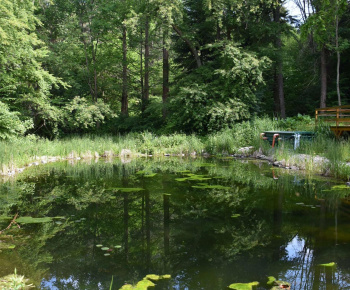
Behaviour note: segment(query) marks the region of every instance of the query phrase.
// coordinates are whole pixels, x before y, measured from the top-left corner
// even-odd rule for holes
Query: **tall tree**
[[[337,27],[338,19],[346,9],[347,2],[343,0],[327,1],[329,0],[322,0],[316,1],[304,0],[302,1],[296,3],[302,11],[302,15],[307,15],[306,9],[312,12],[307,18],[302,28],[303,33],[307,38],[311,38],[317,45],[320,55],[320,80],[321,84],[320,103],[320,107],[322,108],[326,107],[327,95],[327,78],[328,74],[327,67],[327,54],[331,51],[335,38],[337,54],[338,52],[338,29]],[[341,104],[340,94],[338,89],[338,104]],[[340,67],[340,54],[338,54],[338,64]],[[339,77],[339,69],[337,69],[337,81]],[[337,82],[338,87],[339,82]]]
[[[63,85],[65,84],[55,77],[43,68],[42,61],[47,57],[48,51],[43,41],[39,40],[36,31],[36,26],[41,24],[39,20],[34,13],[35,7],[33,1],[27,0],[4,0],[0,2],[0,96],[1,100],[9,104],[25,116],[32,118],[36,127],[35,130],[44,129],[48,126],[56,126],[59,116],[58,110],[50,104],[50,91],[53,86]]]

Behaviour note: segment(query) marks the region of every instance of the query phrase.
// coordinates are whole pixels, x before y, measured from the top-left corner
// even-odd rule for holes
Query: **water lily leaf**
[[[121,245],[118,245],[114,246],[114,248],[118,249],[122,247]]]
[[[102,247],[103,245],[102,244],[98,244],[98,245],[95,246],[97,247]]]
[[[104,256],[110,256],[110,254],[109,253],[105,253]]]
[[[239,214],[235,214],[231,215],[232,218],[236,218],[242,216]]]
[[[337,264],[335,262],[332,262],[324,264],[319,264],[319,266],[328,267],[333,267]]]
[[[160,276],[158,275],[152,274],[148,274],[150,275],[145,275],[147,276],[143,279],[148,279],[153,281],[157,281],[160,280]]]
[[[101,250],[105,251],[110,249],[107,247],[102,247]]]
[[[29,224],[42,223],[51,222],[52,220],[52,218],[50,217],[37,218],[29,217],[21,217],[17,219],[16,218],[16,222],[24,224]]]
[[[137,284],[135,289],[139,289],[141,290],[145,289],[145,290],[149,288],[147,287],[153,287],[156,285],[153,282],[147,279],[146,279],[139,281]]]
[[[267,285],[271,287],[272,285],[273,287],[273,285],[276,280],[276,278],[272,276],[269,276],[268,278]]]
[[[250,290],[255,289],[252,287],[255,287],[259,285],[259,282],[258,282],[254,281],[256,282],[246,283],[235,283],[230,285],[229,288],[229,289],[240,290]]]

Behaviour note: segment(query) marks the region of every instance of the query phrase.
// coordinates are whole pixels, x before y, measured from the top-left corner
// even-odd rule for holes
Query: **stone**
[[[127,149],[122,149],[120,155],[121,156],[126,157],[127,156],[131,156],[132,154],[131,150]]]

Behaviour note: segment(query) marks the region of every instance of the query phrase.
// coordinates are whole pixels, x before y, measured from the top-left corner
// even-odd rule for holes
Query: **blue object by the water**
[[[273,137],[276,133],[280,135],[275,139],[275,146],[278,145],[279,141],[288,141],[292,142],[294,150],[300,146],[300,143],[306,140],[309,141],[314,137],[314,132],[304,131],[267,131],[265,132],[264,133],[264,137],[268,138],[266,139],[272,146],[273,142]]]

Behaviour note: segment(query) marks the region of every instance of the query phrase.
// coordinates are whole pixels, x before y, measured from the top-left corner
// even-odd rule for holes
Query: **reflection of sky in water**
[[[288,259],[292,260],[293,259],[297,258],[300,254],[300,252],[304,250],[305,243],[304,239],[302,239],[297,236],[295,236],[291,242],[289,242],[286,248],[287,256],[288,254]],[[307,251],[309,251],[308,249]]]
[[[79,286],[79,281],[74,279],[73,277],[69,277],[68,279],[60,279],[59,282],[60,285],[65,285],[65,286],[70,288],[71,289],[81,289]],[[61,288],[59,288],[53,285],[57,283],[57,281],[56,277],[53,277],[49,280],[43,279],[41,283],[41,288],[44,289],[57,290]],[[97,289],[101,289],[101,287],[100,282]]]

